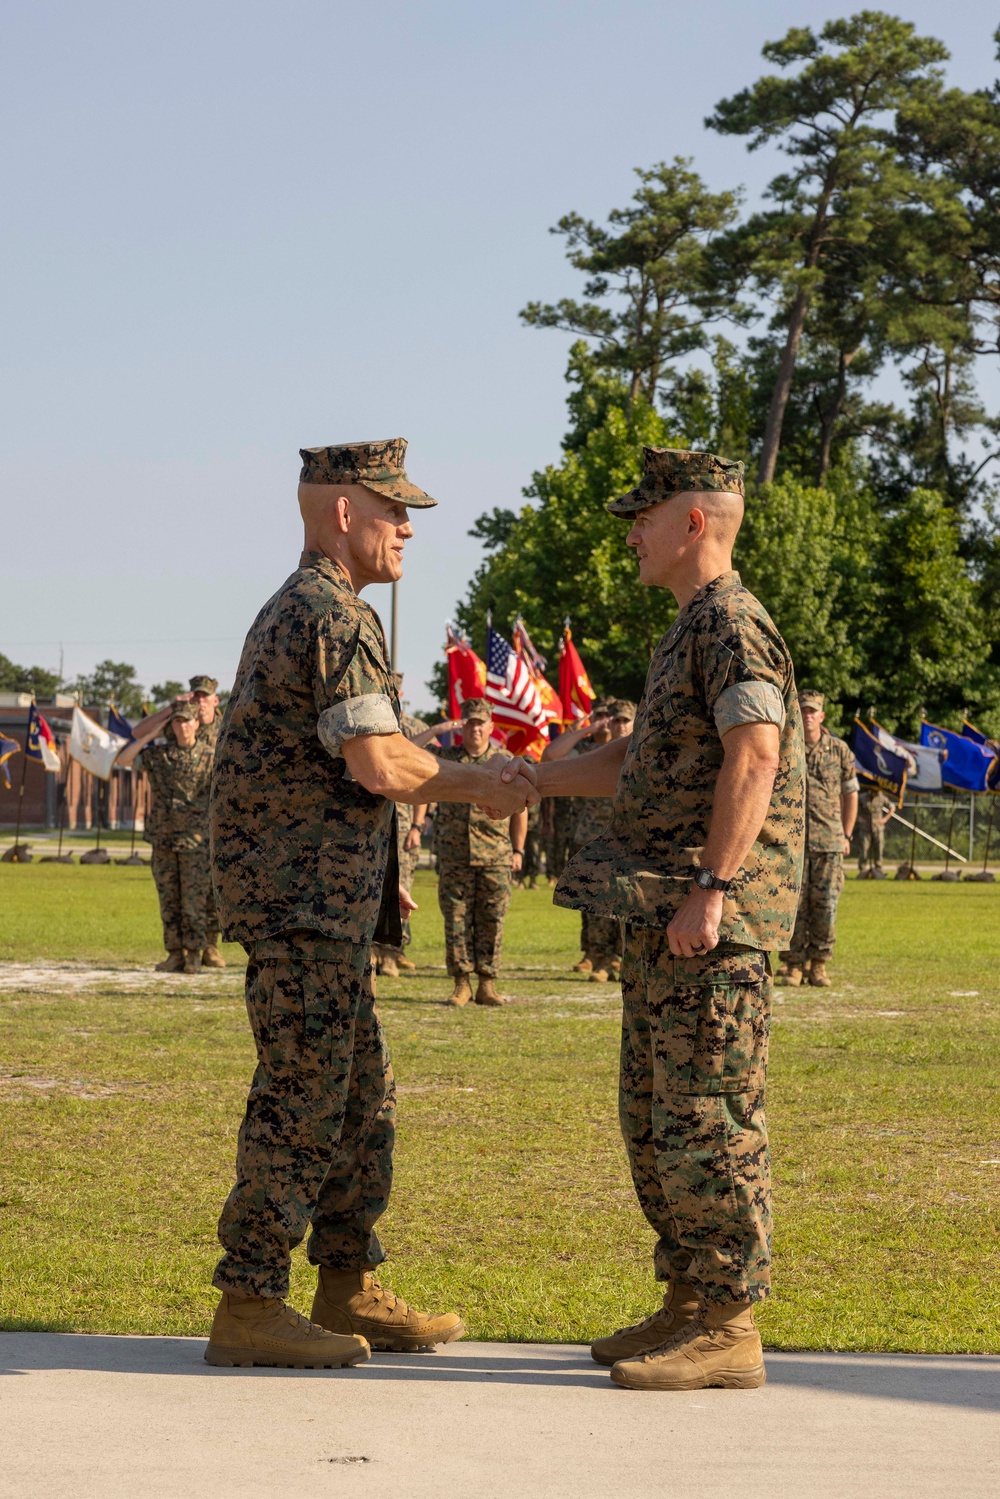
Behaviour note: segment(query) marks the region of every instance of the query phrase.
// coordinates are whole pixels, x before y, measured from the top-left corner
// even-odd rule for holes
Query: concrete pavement
[[[326,1499],[330,1496],[485,1499],[706,1499],[736,1493],[743,1499],[931,1499],[996,1499],[1000,1486],[1000,1357],[935,1357],[896,1355],[769,1354],[767,1386],[755,1391],[644,1395],[617,1389],[582,1347],[460,1343],[433,1355],[375,1355],[369,1365],[346,1371],[220,1370],[203,1363],[204,1340],[22,1333],[0,1333],[0,1494],[5,1499],[148,1499]]]

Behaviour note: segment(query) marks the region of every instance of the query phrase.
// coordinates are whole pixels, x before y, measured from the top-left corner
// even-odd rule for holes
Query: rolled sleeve
[[[340,701],[323,710],[317,721],[317,734],[326,751],[334,758],[342,757],[342,747],[345,742],[358,737],[400,733],[400,728],[391,698],[382,693],[370,693]]]
[[[755,723],[772,723],[780,728],[784,726],[786,714],[784,700],[778,687],[771,683],[760,681],[746,681],[730,685],[720,693],[714,705],[714,718],[720,737],[738,726]]]
[[[852,775],[842,782],[841,792],[844,794],[858,793],[860,789],[860,784],[857,775]]]

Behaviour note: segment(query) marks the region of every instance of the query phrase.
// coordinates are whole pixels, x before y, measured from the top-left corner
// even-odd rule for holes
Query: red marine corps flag
[[[446,641],[445,648],[448,671],[449,697],[449,713],[453,719],[461,718],[461,704],[469,699],[485,696],[486,668],[484,663],[471,648],[467,638],[459,635],[450,623],[446,626]]]
[[[579,654],[572,640],[568,617],[564,624],[563,644],[559,662],[559,682],[563,721],[571,725],[589,714],[595,694]]]

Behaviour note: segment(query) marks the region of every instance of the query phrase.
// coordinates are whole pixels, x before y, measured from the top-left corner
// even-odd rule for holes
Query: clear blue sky
[[[466,531],[483,508],[516,504],[532,470],[559,458],[566,338],[521,327],[518,308],[578,288],[548,227],[570,208],[599,217],[632,193],[631,168],[689,154],[714,188],[744,183],[753,197],[775,162],[702,128],[710,107],[761,72],[760,45],[788,28],[850,11],[811,0],[589,3],[342,0],[175,0],[170,4],[8,0],[0,18],[0,98],[4,261],[0,406],[0,650],[23,663],[57,666],[62,641],[68,676],[107,656],[134,662],[144,683],[208,670],[231,682],[244,633],[261,603],[296,564],[300,543],[295,498],[299,446],[404,434],[412,477],[442,502],[418,517],[402,591],[402,664],[414,706],[431,703],[423,684],[480,553]],[[921,0],[894,9],[950,46],[952,80],[968,88],[992,81],[995,9],[976,0],[949,7]]]

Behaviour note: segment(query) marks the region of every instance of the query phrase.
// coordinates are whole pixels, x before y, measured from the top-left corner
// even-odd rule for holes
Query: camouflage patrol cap
[[[189,682],[189,688],[192,693],[197,693],[201,692],[210,695],[217,693],[218,685],[218,680],[205,675],[199,675],[191,678]]]
[[[461,717],[464,722],[479,721],[490,721],[493,715],[491,706],[487,700],[481,697],[467,699],[461,706]]]
[[[798,699],[800,708],[823,709],[825,702],[825,697],[823,693],[817,690],[808,689],[798,692]]]
[[[698,451],[644,447],[644,474],[638,486],[627,494],[607,504],[606,509],[614,515],[630,516],[667,498],[684,492],[713,491],[744,495],[744,463]]]
[[[395,438],[386,440],[348,443],[300,450],[303,465],[300,475],[300,483],[331,485],[339,483],[363,485],[387,497],[416,508],[436,507],[436,501],[409,481],[404,468],[407,439]]]
[[[189,701],[175,703],[169,721],[190,721],[199,719],[197,706]]]
[[[611,706],[611,715],[613,719],[630,720],[635,719],[636,709],[636,705],[628,700],[614,700]]]

